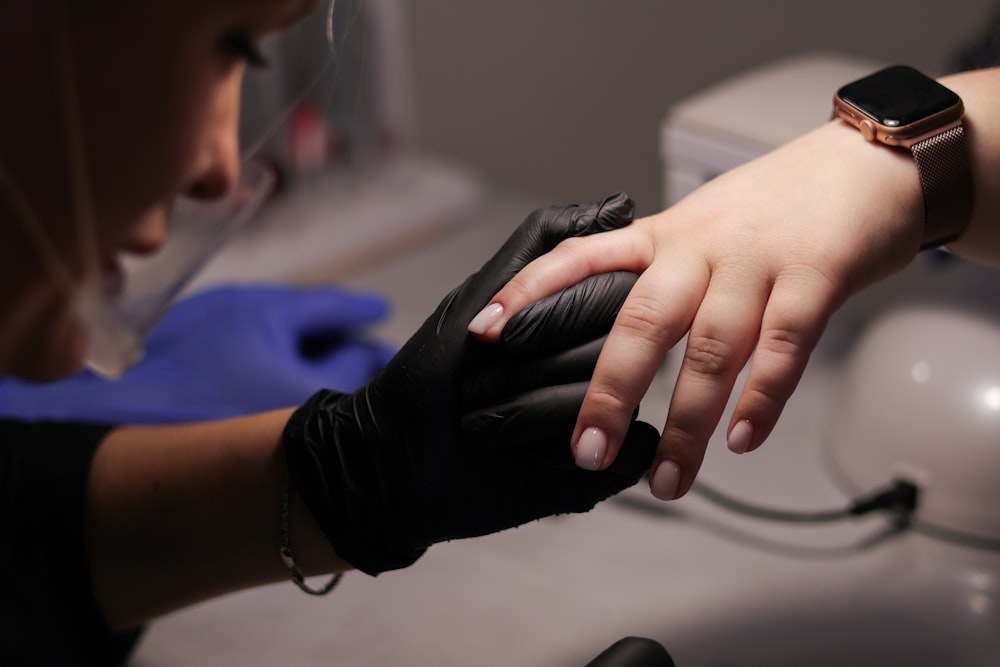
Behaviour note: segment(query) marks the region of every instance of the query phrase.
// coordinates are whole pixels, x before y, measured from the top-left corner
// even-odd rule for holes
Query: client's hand
[[[651,383],[667,351],[688,335],[650,482],[652,493],[665,501],[685,495],[697,475],[710,438],[725,411],[741,370],[749,362],[748,373],[725,430],[730,450],[741,453],[757,449],[773,429],[832,313],[851,295],[908,264],[916,254],[922,239],[923,203],[916,166],[905,152],[876,149],[843,123],[833,122],[711,181],[668,210],[607,234],[571,239],[527,267],[492,298],[485,317],[476,318],[470,327],[482,340],[497,341],[507,319],[529,303],[596,273],[623,269],[642,274],[624,305],[602,352],[570,442],[580,467],[602,469],[628,448],[621,446],[632,414]]]
[[[364,339],[363,330],[383,318],[388,308],[382,298],[331,288],[301,289],[273,286],[215,288],[178,302],[166,315],[149,337],[145,358],[116,382],[86,372],[55,383],[35,384],[11,379],[0,382],[0,416],[23,419],[50,419],[131,424],[170,423],[222,418],[300,404],[321,386],[350,391],[364,384],[391,359],[393,348]]]
[[[510,321],[499,344],[484,344],[467,333],[466,325],[496,291],[521,268],[568,237],[595,233],[628,225],[634,206],[624,194],[597,203],[535,211],[483,268],[450,294],[391,362],[371,383],[350,395],[326,390],[317,394],[291,417],[284,435],[290,478],[341,558],[370,575],[410,565],[433,543],[495,532],[553,514],[587,511],[592,505],[636,483],[651,462],[659,435],[653,427],[634,420],[626,436],[627,445],[614,465],[597,473],[576,468],[566,446],[604,338],[636,277],[623,272],[598,275],[532,306]]]

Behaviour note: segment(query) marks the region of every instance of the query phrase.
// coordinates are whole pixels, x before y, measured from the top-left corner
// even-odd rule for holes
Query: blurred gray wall
[[[473,167],[498,185],[567,202],[593,198],[623,188],[637,200],[641,214],[658,210],[661,195],[657,132],[661,117],[668,106],[707,85],[742,70],[787,55],[809,50],[832,50],[915,66],[931,73],[947,72],[956,51],[981,35],[998,0],[844,0],[830,1],[800,0],[403,0],[412,60],[419,146],[426,152],[446,156]]]

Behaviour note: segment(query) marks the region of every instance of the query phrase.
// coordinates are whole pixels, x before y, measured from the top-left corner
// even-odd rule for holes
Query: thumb
[[[316,381],[313,390],[323,387],[346,393],[351,393],[368,383],[386,364],[393,355],[393,347],[375,342],[351,340],[335,348],[312,366],[312,373]]]
[[[314,339],[334,338],[374,324],[384,319],[389,311],[388,302],[382,297],[372,294],[359,293],[332,287],[326,287],[299,291],[290,291],[288,296],[275,307],[282,320],[300,337]]]

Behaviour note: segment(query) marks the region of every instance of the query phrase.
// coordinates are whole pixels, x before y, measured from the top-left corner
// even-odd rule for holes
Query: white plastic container
[[[671,205],[708,180],[767,152],[822,124],[830,118],[834,92],[842,85],[878,69],[886,64],[857,57],[826,53],[808,53],[761,66],[720,82],[680,102],[669,109],[662,123],[660,135],[661,156],[664,166],[664,205]]]

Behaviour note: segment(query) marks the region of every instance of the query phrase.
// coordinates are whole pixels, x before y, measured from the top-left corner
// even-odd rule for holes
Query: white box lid
[[[795,56],[755,68],[726,79],[672,106],[663,121],[661,149],[667,157],[668,132],[678,131],[686,135],[696,134],[722,142],[740,152],[760,154],[785,143],[817,127],[830,118],[834,92],[842,85],[885,66],[877,61],[850,55],[816,52]]]

